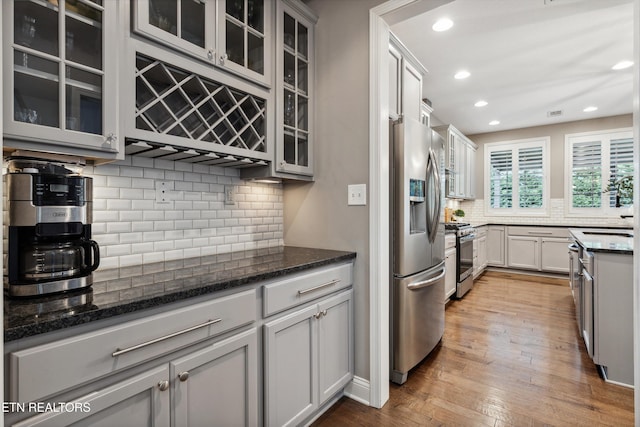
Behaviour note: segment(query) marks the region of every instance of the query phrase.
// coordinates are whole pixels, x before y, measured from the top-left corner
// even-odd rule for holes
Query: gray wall
[[[355,375],[369,379],[369,225],[369,206],[347,206],[347,184],[368,184],[369,106],[368,102],[369,84],[369,39],[369,10],[384,0],[312,0],[305,3],[319,15],[316,31],[316,66],[315,165],[315,182],[310,184],[284,184],[284,241],[286,245],[310,246],[357,252],[354,278],[355,300]]]
[[[488,143],[546,136],[551,137],[550,145],[551,149],[550,156],[550,174],[551,198],[564,198],[565,144],[565,134],[577,133],[628,127],[632,127],[632,114],[578,121],[542,126],[480,134],[472,135],[466,135],[479,146],[476,157],[476,183],[484,183],[484,144]],[[484,197],[484,184],[476,185],[476,196],[479,200]]]

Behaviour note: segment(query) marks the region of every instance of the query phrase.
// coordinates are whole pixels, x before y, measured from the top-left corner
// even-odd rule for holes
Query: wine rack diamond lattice
[[[255,153],[266,153],[265,127],[266,100],[184,70],[169,64],[138,54],[136,58],[136,109],[135,114],[136,128],[143,130],[207,144],[208,149],[216,152],[216,147],[232,147]]]

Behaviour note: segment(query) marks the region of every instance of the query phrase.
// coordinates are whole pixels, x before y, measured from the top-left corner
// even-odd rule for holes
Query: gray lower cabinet
[[[508,267],[527,269],[540,270],[540,259],[539,255],[540,251],[538,237],[520,236],[510,236],[507,237],[508,245]]]
[[[298,425],[310,416],[325,402],[351,380],[353,373],[353,334],[352,291],[350,290],[321,300],[316,304],[299,309],[269,322],[264,325],[265,388],[265,426],[289,426]]]
[[[566,254],[570,241],[568,229],[560,227],[543,227],[509,226],[507,233],[507,266],[513,268],[568,274],[569,270],[569,263]]]
[[[182,426],[258,426],[258,415],[257,334],[254,328],[194,352],[169,363],[149,369],[148,371],[79,398],[70,403],[82,409],[68,412],[50,412],[32,417],[15,424],[22,427],[30,426],[102,426],[106,427],[121,426],[153,426],[157,427]]]
[[[257,369],[258,363],[257,336],[255,328],[212,345],[199,351],[176,360],[170,363],[171,392],[173,416],[171,426],[258,426],[258,378]]]
[[[69,413],[48,413],[18,420],[23,414],[13,414],[5,421],[8,425],[20,420],[20,426],[64,426],[74,424],[92,426],[258,426],[258,352],[256,318],[257,298],[254,288],[134,320],[11,352],[9,356],[9,400],[17,402],[76,402],[79,406],[87,402],[90,410],[86,414],[82,410]]]
[[[489,225],[487,232],[487,263],[491,266],[504,267],[506,264],[505,256],[506,252],[505,250],[506,242],[505,235],[506,237],[505,226],[499,226]]]
[[[29,418],[12,425],[16,427],[72,426],[110,427],[117,426],[142,426],[169,427],[170,399],[168,387],[162,384],[168,384],[169,372],[169,367],[164,365],[122,381],[108,387],[89,394],[67,404],[77,409],[72,411],[46,412]]]

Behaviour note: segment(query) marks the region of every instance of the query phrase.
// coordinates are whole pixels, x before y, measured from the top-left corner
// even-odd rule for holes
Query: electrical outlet
[[[352,185],[348,185],[348,205],[366,205],[366,184],[354,184]]]
[[[235,205],[235,187],[232,185],[225,185],[224,190],[224,204],[227,205]]]
[[[163,181],[156,181],[156,203],[170,203],[170,187],[169,182]]]

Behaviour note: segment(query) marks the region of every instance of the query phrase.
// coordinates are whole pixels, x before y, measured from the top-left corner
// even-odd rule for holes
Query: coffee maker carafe
[[[99,248],[97,243],[91,239],[92,207],[92,179],[78,174],[71,166],[32,158],[14,157],[9,159],[9,171],[7,175],[8,205],[8,251],[6,259],[4,287],[9,296],[33,296],[60,292],[92,286],[92,273],[99,265]]]

